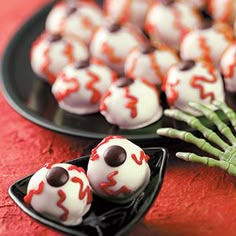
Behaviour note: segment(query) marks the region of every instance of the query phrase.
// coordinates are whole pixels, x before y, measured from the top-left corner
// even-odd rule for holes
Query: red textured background
[[[209,168],[201,165],[188,163],[177,159],[172,155],[168,164],[165,180],[159,196],[142,223],[135,228],[131,235],[154,235],[171,236],[176,235],[187,236],[228,235],[226,236],[236,235],[236,178],[216,168]],[[35,171],[40,168],[49,160],[56,162],[72,159],[83,154],[83,150],[90,144],[89,140],[72,137],[55,133],[37,126],[26,120],[13,111],[0,93],[0,128],[1,126],[0,136],[0,235],[37,235],[58,235],[60,234],[41,225],[33,220],[18,209],[7,194],[8,187],[17,180]],[[10,38],[21,24],[41,6],[49,0],[9,0],[0,5],[0,55],[2,55],[4,48]]]

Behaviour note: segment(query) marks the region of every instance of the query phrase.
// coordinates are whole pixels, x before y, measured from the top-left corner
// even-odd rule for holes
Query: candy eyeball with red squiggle
[[[70,64],[65,67],[57,77],[55,82],[52,87],[52,92],[58,102],[60,108],[74,114],[88,114],[95,113],[99,111],[100,102],[103,95],[108,89],[112,83],[117,79],[116,73],[109,68],[105,65],[101,63],[92,62],[88,61],[80,61],[74,64]]]
[[[227,48],[224,52],[221,58],[221,73],[223,73],[226,90],[232,92],[236,92],[236,42],[235,42],[230,45]]]
[[[87,60],[89,55],[87,46],[80,40],[75,40],[71,38],[62,36],[57,34],[53,34],[45,32],[39,36],[33,44],[31,50],[31,56],[30,60],[33,71],[41,78],[45,80],[51,84],[53,84],[55,80],[57,75],[63,67],[69,63],[72,63],[78,60]]]
[[[90,45],[90,51],[92,56],[102,61],[118,73],[119,75],[124,74],[124,63],[127,56],[130,51],[140,43],[142,42],[143,38],[141,31],[133,25],[129,24],[129,23],[122,25],[118,23],[109,22],[108,20],[107,24],[101,27],[94,33],[93,38]]]
[[[33,209],[38,213],[47,218],[55,221],[60,223],[64,225],[71,225],[71,226],[80,224],[82,222],[82,218],[89,210],[91,206],[92,198],[92,194],[90,185],[87,177],[83,168],[68,164],[54,164],[52,165],[47,165],[36,172],[31,178],[28,185],[27,190],[27,194],[24,198],[25,203],[30,204]]]
[[[110,201],[120,203],[124,203],[132,200],[143,191],[149,182],[150,178],[150,169],[148,163],[149,156],[145,154],[143,150],[139,147],[125,138],[120,136],[109,136],[105,138],[92,150],[88,166],[87,174],[92,188],[95,193],[101,197]]]
[[[226,48],[230,45],[233,40],[233,32],[232,28],[228,25],[220,22],[216,23],[210,20],[206,20],[201,29],[194,30],[188,33],[183,39],[181,43],[180,50],[180,55],[183,60],[199,60],[197,59],[205,60],[214,64],[218,69],[220,65],[220,59],[222,54]]]
[[[89,44],[92,36],[97,27],[101,25],[103,21],[103,15],[102,10],[99,6],[95,1],[61,1],[54,5],[51,11],[50,11],[46,20],[45,27],[47,31],[58,34],[59,33],[63,35],[67,35],[82,39],[85,43]]]
[[[147,12],[151,4],[154,0],[144,0],[146,1],[140,0],[118,0],[120,1],[114,0],[105,0],[104,3],[105,16],[113,19],[117,22],[123,23],[130,22],[137,25],[138,27],[143,28]]]
[[[158,85],[162,84],[166,75],[167,71],[171,65],[175,64],[179,61],[178,57],[174,51],[167,46],[161,45],[154,47],[148,43],[145,43],[137,47],[130,52],[125,62],[125,72],[126,76],[132,78],[136,79],[140,78],[144,78],[151,83]]]
[[[160,119],[163,113],[163,110],[160,104],[160,99],[159,94],[157,89],[154,85],[147,81],[142,79],[137,79],[135,80],[123,77],[124,78],[119,78],[116,82],[112,84],[107,92],[103,96],[101,100],[100,111],[101,113],[109,123],[114,124],[118,126],[122,129],[136,129],[144,127],[153,123]]]
[[[172,66],[167,73],[167,76],[164,88],[169,106],[172,108],[176,108],[195,115],[199,115],[201,114],[189,106],[189,102],[196,102],[206,104],[212,107],[212,109],[216,109],[212,104],[211,106],[212,101],[216,99],[220,101],[224,101],[225,97],[223,82],[223,80],[219,72],[214,68],[212,64],[205,61],[200,61],[196,62],[189,60],[191,61],[183,61],[179,63]]]
[[[199,27],[200,23],[200,18],[196,11],[192,8],[186,4],[172,0],[159,0],[154,3],[148,11],[145,23],[145,29],[149,35],[151,40],[155,46],[156,41],[157,42],[165,44],[173,48],[178,49],[182,38],[189,30],[194,29]]]

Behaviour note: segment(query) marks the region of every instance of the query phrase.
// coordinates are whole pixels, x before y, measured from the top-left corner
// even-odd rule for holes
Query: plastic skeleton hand
[[[201,132],[205,138],[198,138],[192,134],[192,133],[171,128],[162,128],[157,130],[157,134],[165,136],[172,138],[177,138],[189,143],[191,143],[195,145],[202,150],[216,157],[217,159],[212,158],[205,156],[200,156],[193,153],[182,152],[178,152],[176,156],[187,161],[202,163],[212,167],[219,167],[225,170],[230,174],[236,176],[236,138],[229,127],[218,117],[216,113],[206,106],[202,104],[191,102],[190,106],[202,113],[206,117],[215,124],[220,133],[226,137],[229,143],[228,143],[223,140],[213,131],[202,124],[199,119],[176,109],[169,109],[165,110],[165,115],[187,123],[191,127]],[[222,110],[233,126],[234,130],[236,130],[236,116],[235,112],[224,103],[218,101],[214,101],[213,104],[221,110]],[[213,146],[208,142],[204,139],[208,139],[211,142],[215,144],[219,147],[219,149]]]

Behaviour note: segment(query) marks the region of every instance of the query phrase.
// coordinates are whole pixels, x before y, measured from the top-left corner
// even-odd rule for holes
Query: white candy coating
[[[142,78],[147,80],[152,83],[157,85],[161,85],[165,79],[166,73],[170,66],[178,62],[179,60],[177,56],[174,51],[169,49],[166,47],[160,47],[157,49],[147,54],[142,53],[138,47],[137,47],[130,52],[125,62],[125,72],[127,77],[138,78]]]
[[[96,29],[98,27],[102,24],[103,20],[103,16],[102,11],[98,5],[94,2],[78,1],[70,2],[62,1],[55,5],[54,6],[48,15],[46,22],[45,28],[49,31],[55,33],[59,33],[73,36],[78,37],[84,41],[84,42],[89,43],[91,39],[93,33]],[[73,7],[72,13],[68,14],[69,9]]]
[[[211,62],[219,69],[220,59],[222,54],[232,41],[233,39],[233,34],[232,30],[228,25],[224,24],[216,24],[211,27],[206,29],[199,30],[194,30],[186,35],[182,41],[180,48],[180,55],[183,60],[195,60],[202,59]]]
[[[147,12],[153,0],[145,0],[147,1],[139,0],[119,0],[121,1],[113,0],[106,0],[104,6],[106,16],[113,19],[117,22],[124,23],[128,21],[136,25],[141,28],[145,25],[144,24]]]
[[[150,178],[150,169],[147,162],[149,158],[140,147],[139,147],[123,137],[117,136],[108,136],[101,141],[92,151],[88,166],[87,174],[94,192],[105,199],[119,203],[127,202],[135,198],[139,194],[142,192],[149,182]],[[116,166],[111,166],[106,160],[106,158],[110,159],[114,159],[122,153],[114,150],[117,146],[125,151],[126,158],[124,162],[119,164]],[[108,156],[107,151],[113,149],[113,151],[110,151]]]
[[[48,39],[53,36],[47,33],[43,33],[33,44],[31,50],[31,65],[34,72],[41,78],[47,81],[52,85],[57,75],[61,70],[64,66],[75,61],[80,60],[84,60],[88,59],[88,49],[86,45],[81,41],[75,40],[71,38],[67,37],[63,37],[59,40],[52,42]]]
[[[88,114],[98,112],[101,98],[103,94],[107,91],[111,84],[116,78],[116,74],[112,70],[106,66],[101,64],[90,63],[89,67],[79,69],[75,69],[75,65],[71,64],[65,67],[62,71],[58,76],[55,82],[52,87],[52,92],[57,100],[59,105],[62,109],[72,113],[79,114]]]
[[[73,168],[76,167],[69,164],[54,164],[54,165],[42,168],[35,173],[30,180],[27,189],[27,194],[24,200],[31,205],[34,210],[45,217],[53,220],[65,225],[79,225],[82,221],[82,217],[87,213],[91,206],[92,196],[88,179],[82,168]],[[69,177],[67,181],[64,185],[55,187],[48,183],[47,174],[55,167],[60,167],[67,171]]]
[[[100,108],[100,112],[106,119],[109,123],[118,125],[122,129],[135,129],[144,127],[157,121],[162,116],[163,110],[160,104],[160,99],[157,90],[153,85],[146,81],[142,80],[134,80],[132,84],[122,87],[116,86],[120,83],[119,79],[118,81],[111,85],[108,91],[103,96]]]
[[[225,51],[222,56],[221,61],[221,71],[224,77],[225,84],[226,90],[230,91],[231,92],[235,92],[236,90],[236,42],[235,42],[229,46]]]
[[[166,44],[171,47],[178,49],[180,44],[181,39],[186,32],[191,29],[195,29],[199,27],[200,21],[198,16],[191,7],[185,4],[177,2],[174,3],[170,6],[166,6],[158,1],[157,3],[152,6],[148,12],[145,25],[145,28],[149,35],[154,45],[158,42]]]
[[[124,63],[127,56],[129,52],[141,42],[142,36],[138,29],[131,25],[127,24],[122,26],[118,31],[114,32],[110,32],[107,27],[102,27],[98,29],[95,33],[91,42],[90,49],[92,56],[101,60],[110,67],[116,71],[120,74],[124,74]]]
[[[168,103],[169,103],[170,107],[179,109],[196,115],[200,115],[201,114],[189,106],[190,101],[206,104],[211,104],[212,101],[216,99],[220,101],[224,101],[225,95],[223,85],[223,80],[220,75],[218,71],[213,68],[211,64],[204,62],[197,62],[192,68],[185,70],[180,70],[179,68],[180,64],[176,64],[170,68],[167,74],[165,89],[166,94]],[[211,107],[214,109],[216,107]]]

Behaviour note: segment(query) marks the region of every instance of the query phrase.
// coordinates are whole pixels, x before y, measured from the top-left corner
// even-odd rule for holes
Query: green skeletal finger
[[[217,101],[218,100],[214,101],[213,100],[213,104],[223,111],[224,113],[227,117],[231,123],[234,128],[235,131],[236,129],[236,113],[229,107],[223,102]]]
[[[178,152],[177,154],[176,152],[176,156],[181,159],[188,161],[204,164],[211,167],[218,167],[224,170],[225,170],[229,171],[230,165],[228,162],[221,160],[216,160],[212,158],[204,156],[200,156],[193,153],[182,152]]]
[[[184,131],[180,131],[172,128],[162,128],[157,130],[157,134],[164,136],[166,136],[172,138],[177,138],[186,142],[191,143],[195,145],[202,150],[214,155],[220,159],[222,158],[224,153],[213,146],[205,140],[200,138],[195,137],[194,135],[189,132]]]
[[[195,109],[199,111],[203,114],[211,121],[216,125],[218,129],[232,144],[236,144],[236,139],[231,130],[217,115],[217,114],[206,106],[205,105],[193,102],[190,102],[189,105]]]
[[[189,115],[179,110],[175,109],[166,109],[164,113],[166,116],[174,118],[180,121],[184,121],[185,122],[191,127],[201,132],[205,138],[206,138],[210,141],[216,144],[224,150],[228,148],[230,146],[225,142],[214,132],[210,129],[203,125],[200,121],[200,120],[195,117],[191,115]]]

